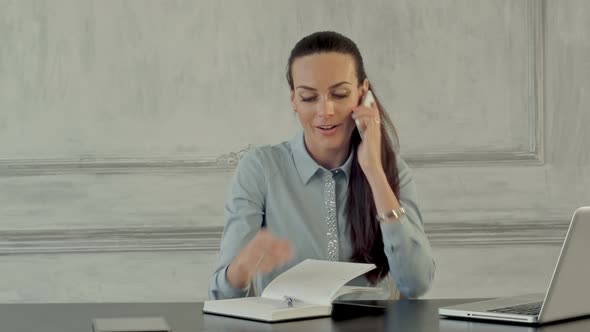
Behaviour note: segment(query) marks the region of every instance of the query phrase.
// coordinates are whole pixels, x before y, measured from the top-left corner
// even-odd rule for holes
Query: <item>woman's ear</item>
[[[366,78],[363,82],[360,87],[360,93],[361,97],[365,95],[368,90],[369,90],[370,86],[368,79]]]
[[[370,88],[370,83],[368,79],[369,78],[365,78],[365,80],[363,82],[363,96]]]

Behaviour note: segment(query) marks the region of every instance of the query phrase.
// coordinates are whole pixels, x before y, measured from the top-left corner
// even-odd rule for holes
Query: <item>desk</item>
[[[427,332],[431,331],[510,332],[556,331],[567,332],[590,331],[590,318],[540,327],[517,326],[443,319],[439,319],[437,309],[441,306],[468,302],[474,299],[454,299],[452,300],[403,300],[390,302],[388,309],[379,314],[354,318],[349,316],[345,319],[324,318],[272,324],[268,324],[210,315],[203,315],[202,310],[203,303],[124,303],[52,304],[0,304],[0,331],[23,332],[83,332],[92,331],[91,319],[101,317],[150,316],[164,316],[174,332],[219,331],[303,331],[307,332],[318,331],[418,331]]]

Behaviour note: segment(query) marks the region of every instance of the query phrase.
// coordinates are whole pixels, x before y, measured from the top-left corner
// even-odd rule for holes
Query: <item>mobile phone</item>
[[[371,107],[371,104],[376,101],[375,100],[373,95],[371,91],[367,89],[367,91],[363,97],[361,104],[366,107]],[[355,119],[355,121],[358,131],[360,135],[361,139],[363,139],[363,132],[361,128],[359,119]]]

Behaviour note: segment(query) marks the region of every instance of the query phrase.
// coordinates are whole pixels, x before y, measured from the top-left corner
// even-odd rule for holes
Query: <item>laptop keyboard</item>
[[[538,302],[530,303],[525,304],[505,307],[495,309],[487,310],[489,312],[493,312],[511,314],[521,315],[534,316],[539,314],[543,303],[543,301]]]

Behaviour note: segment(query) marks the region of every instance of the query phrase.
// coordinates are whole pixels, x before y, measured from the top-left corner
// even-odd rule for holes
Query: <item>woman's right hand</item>
[[[245,288],[250,282],[254,274],[258,271],[265,273],[269,273],[276,267],[284,264],[291,260],[293,255],[293,250],[289,241],[278,238],[272,235],[266,230],[262,228],[256,235],[240,252],[232,261],[229,266],[227,272],[227,277],[230,284],[236,288]]]

